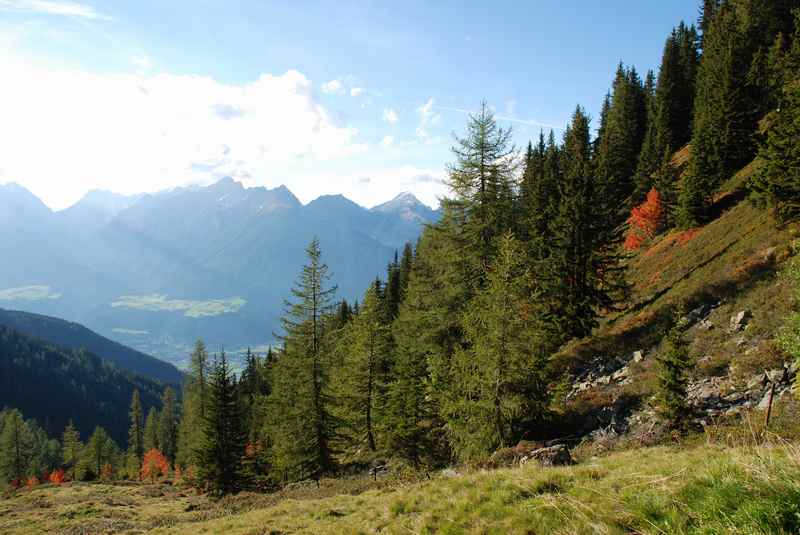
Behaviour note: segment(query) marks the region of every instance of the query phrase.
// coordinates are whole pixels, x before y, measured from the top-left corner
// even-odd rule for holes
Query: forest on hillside
[[[485,462],[496,452],[520,442],[561,438],[572,431],[552,411],[553,400],[571,379],[554,356],[566,342],[591,335],[605,315],[620,308],[628,291],[625,262],[658,234],[673,228],[694,229],[713,220],[715,195],[722,183],[758,156],[764,163],[748,184],[752,201],[784,224],[800,217],[800,2],[793,0],[705,0],[697,26],[680,23],[666,38],[659,72],[639,73],[634,66],[620,64],[595,125],[579,104],[562,138],[543,132],[520,153],[485,102],[468,120],[463,134],[457,137],[448,171],[449,196],[442,200],[442,217],[389,263],[385,279],[372,282],[357,303],[339,300],[319,242],[312,241],[283,317],[280,344],[264,356],[248,353],[245,371],[233,375],[224,352],[212,357],[200,340],[195,346],[180,400],[170,388],[164,393],[162,408],[145,414],[138,391],[131,397],[128,448],[122,449],[99,427],[84,445],[72,424],[64,432],[62,444],[51,440],[17,410],[4,411],[0,431],[0,479],[18,484],[63,468],[74,478],[151,478],[171,472],[220,495],[246,488],[272,489],[289,482],[347,473],[389,456],[414,468]],[[657,409],[664,426],[680,436],[690,424],[686,392],[689,361],[681,318],[685,311],[678,311],[670,329],[663,333],[667,349],[659,358]],[[673,163],[673,154],[688,145],[691,158],[681,173]],[[25,459],[14,453],[23,439],[36,446]],[[796,338],[785,338],[785,351],[800,358]]]

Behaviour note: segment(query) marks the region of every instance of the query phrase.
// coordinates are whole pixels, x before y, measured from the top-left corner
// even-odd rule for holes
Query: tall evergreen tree
[[[444,408],[454,452],[463,460],[479,459],[500,447],[509,445],[520,436],[521,429],[532,422],[540,421],[545,412],[548,396],[545,370],[553,339],[549,337],[542,316],[530,294],[531,282],[521,244],[510,234],[499,238],[498,255],[486,286],[469,305],[465,320],[466,333],[469,344],[466,348],[457,350],[453,358],[453,378],[454,384]]]
[[[170,463],[174,463],[177,449],[177,440],[178,420],[176,412],[176,402],[174,390],[170,387],[166,387],[162,396],[162,407],[159,416],[157,430],[158,428],[158,441],[161,452],[166,456]]]
[[[359,445],[365,443],[370,450],[375,451],[378,443],[378,434],[383,426],[389,377],[389,365],[391,348],[390,329],[385,319],[377,291],[376,285],[372,284],[365,295],[360,312],[348,326],[347,333],[341,338],[347,347],[338,382],[338,397],[342,410],[341,420],[345,422],[352,442]]]
[[[327,265],[322,262],[319,241],[315,238],[307,248],[308,262],[303,268],[293,292],[294,301],[287,301],[282,324],[285,333],[282,337],[283,347],[274,367],[275,383],[271,398],[273,419],[270,432],[274,448],[276,470],[294,478],[317,477],[335,470],[333,446],[336,436],[336,422],[331,410],[332,404],[330,378],[332,355],[332,342],[327,323],[336,287],[329,285],[330,276]]]
[[[638,158],[635,181],[636,185],[636,199],[641,200],[652,187],[652,176],[658,168],[660,159],[657,144],[657,122],[658,110],[656,98],[656,86],[655,77],[653,71],[648,71],[644,86],[644,91],[647,115],[647,124],[641,150]]]
[[[183,389],[181,417],[178,429],[178,440],[176,456],[176,463],[185,467],[198,464],[192,453],[198,449],[203,439],[203,429],[202,422],[205,416],[205,409],[207,405],[208,375],[209,359],[206,347],[202,340],[197,340],[190,358],[190,362]]]
[[[410,242],[406,242],[404,246],[400,261],[399,272],[400,300],[401,304],[405,297],[408,286],[413,263],[414,253],[413,248]]]
[[[6,412],[4,416],[2,430],[0,434],[0,480],[8,482],[13,480],[22,481],[28,474],[33,444],[33,438],[27,425],[20,411],[13,409]]]
[[[103,471],[104,465],[111,465],[112,469],[117,463],[119,456],[119,448],[104,428],[97,426],[86,445],[82,453],[82,462],[91,474],[95,477],[100,477]]]
[[[240,489],[242,484],[242,459],[245,453],[246,433],[244,415],[237,390],[235,379],[228,365],[224,351],[215,358],[208,385],[208,402],[202,423],[204,434],[204,438],[195,454],[198,461],[198,478],[207,484],[214,494],[227,494]]]
[[[133,392],[129,414],[130,422],[128,445],[128,452],[140,460],[144,452],[143,436],[144,434],[144,416],[138,389]]]
[[[623,285],[620,274],[618,246],[621,242],[621,229],[614,223],[617,207],[609,202],[606,196],[608,184],[592,177],[591,148],[589,137],[589,118],[579,105],[565,134],[562,158],[562,176],[559,186],[559,210],[553,222],[553,251],[539,275],[544,279],[542,297],[546,302],[549,313],[561,327],[566,338],[586,336],[597,323],[596,318],[601,310],[612,308]],[[612,180],[610,197],[614,197]]]
[[[78,471],[81,453],[83,445],[80,439],[80,434],[70,419],[62,435],[62,447],[63,461],[65,466],[69,472],[72,480],[74,481],[78,479]]]
[[[143,437],[143,446],[145,451],[148,451],[152,449],[160,449],[158,427],[159,418],[157,409],[155,407],[151,407],[145,422]]]

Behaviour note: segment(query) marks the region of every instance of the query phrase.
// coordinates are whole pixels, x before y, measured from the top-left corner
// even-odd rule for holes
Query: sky
[[[463,133],[468,113],[486,99],[502,126],[513,128],[515,145],[522,148],[543,129],[560,135],[578,103],[595,118],[620,60],[642,72],[658,67],[664,39],[675,24],[697,19],[698,0],[609,0],[591,3],[584,0],[470,1],[376,1],[154,0],[120,1],[0,0],[0,183],[19,182],[55,210],[68,207],[93,188],[131,194],[211,182],[229,175],[249,186],[287,186],[304,203],[324,194],[341,194],[368,208],[407,190],[434,208],[447,189],[443,182],[455,135]]]

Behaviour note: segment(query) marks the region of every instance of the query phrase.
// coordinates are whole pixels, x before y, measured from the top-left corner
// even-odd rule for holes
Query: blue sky
[[[466,115],[485,98],[503,123],[512,127],[520,147],[542,127],[562,129],[578,102],[595,117],[620,59],[642,71],[657,67],[666,34],[681,20],[696,20],[697,0],[470,2],[377,2],[151,1],[63,2],[59,0],[0,0],[0,64],[6,64],[0,107],[0,182],[16,181],[28,187],[54,208],[64,208],[95,187],[129,194],[209,181],[229,173],[247,185],[289,186],[305,203],[323,193],[341,193],[368,207],[409,189],[430,205],[437,203],[453,133],[462,131]]]

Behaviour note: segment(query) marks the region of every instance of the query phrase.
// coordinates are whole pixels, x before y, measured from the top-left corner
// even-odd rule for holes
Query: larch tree
[[[81,442],[80,435],[78,431],[71,420],[69,420],[62,436],[62,447],[63,461],[65,466],[69,471],[72,481],[78,480],[78,474],[81,452],[83,448],[83,443]]]
[[[470,303],[465,318],[466,335],[469,345],[456,351],[453,357],[453,378],[454,384],[443,410],[448,426],[450,439],[457,456],[466,461],[483,457],[499,447],[508,446],[521,435],[521,430],[543,418],[548,400],[546,366],[553,340],[530,292],[532,284],[521,244],[510,233],[498,238],[498,255],[488,275],[488,284]]]
[[[157,427],[158,431],[158,442],[160,451],[166,456],[170,463],[174,463],[177,449],[177,441],[178,419],[176,411],[177,403],[176,405],[175,391],[169,386],[164,389],[162,397],[162,407],[159,413],[158,423]]]
[[[158,426],[159,418],[157,409],[155,407],[151,407],[146,418],[143,436],[143,450],[148,451],[151,449],[159,449],[159,437]]]
[[[336,418],[332,412],[333,400],[331,396],[330,378],[333,355],[329,324],[336,287],[329,285],[330,276],[327,265],[323,262],[319,242],[315,237],[306,249],[308,263],[304,266],[292,291],[293,300],[287,301],[282,323],[284,333],[281,338],[283,346],[273,369],[275,376],[274,388],[270,396],[270,412],[272,416],[270,435],[272,440],[276,470],[289,478],[319,477],[336,470],[333,447],[337,434]]]
[[[178,429],[178,442],[176,456],[176,464],[185,467],[198,464],[192,453],[199,447],[203,437],[202,423],[207,403],[209,356],[205,345],[202,340],[197,340],[190,356],[189,368],[184,383],[182,401],[181,417]]]

